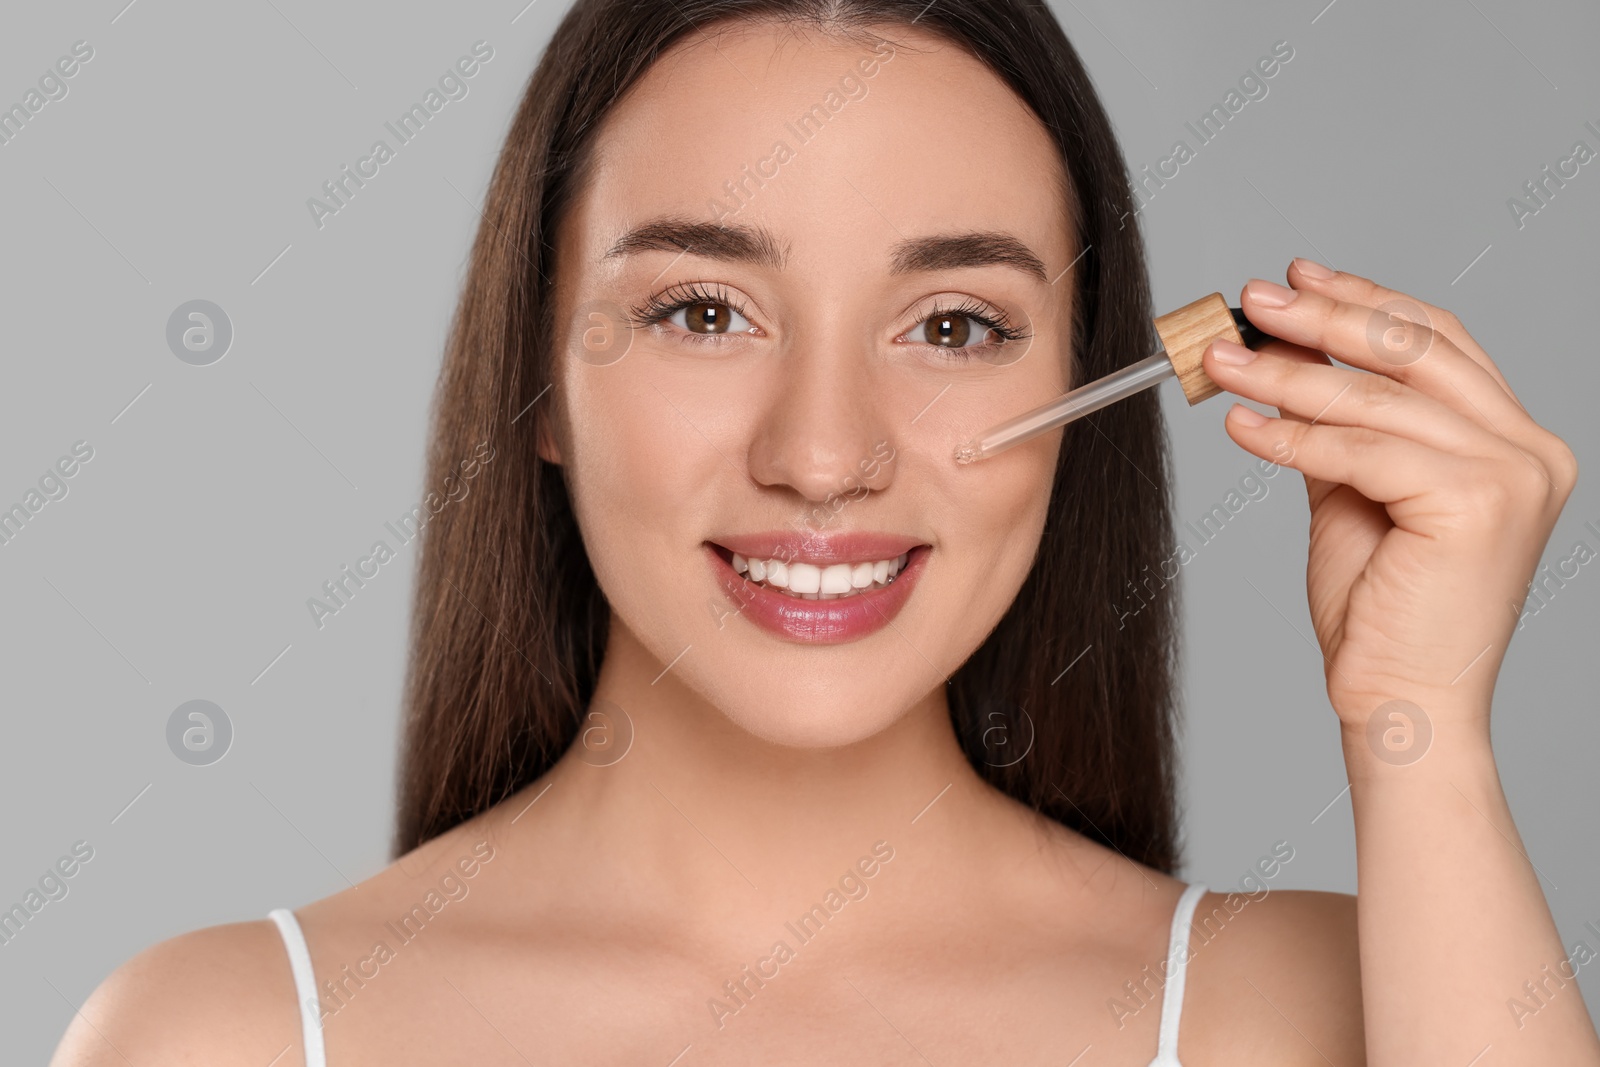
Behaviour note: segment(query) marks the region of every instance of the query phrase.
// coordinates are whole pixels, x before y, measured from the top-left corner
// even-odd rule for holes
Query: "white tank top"
[[[1177,1054],[1179,1024],[1183,1000],[1191,925],[1196,906],[1208,888],[1202,883],[1196,882],[1188,885],[1176,904],[1170,931],[1166,969],[1168,976],[1163,992],[1157,1052],[1149,1067],[1182,1067]]]
[[[1177,1055],[1178,1033],[1184,990],[1189,938],[1193,914],[1200,899],[1207,890],[1204,884],[1196,882],[1188,885],[1178,900],[1172,920],[1168,946],[1168,976],[1163,992],[1157,1052],[1149,1067],[1182,1067]],[[294,913],[280,907],[269,912],[284,941],[292,972],[301,1016],[305,1067],[326,1067],[320,1006],[309,949]]]

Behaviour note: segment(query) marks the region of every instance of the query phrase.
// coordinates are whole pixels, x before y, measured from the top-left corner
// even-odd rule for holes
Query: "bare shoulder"
[[[271,918],[205,927],[155,944],[126,961],[101,983],[69,1024],[50,1067],[126,1067],[127,1063],[221,1067],[303,1067],[302,1026],[293,974],[282,936]],[[393,931],[417,933],[447,905],[486,880],[479,873],[495,855],[490,821],[481,815],[433,839],[344,890],[293,909],[318,980],[343,973],[353,961],[366,963],[376,940],[394,937]],[[332,1008],[319,987],[319,1009],[325,1022],[341,1002],[334,997]],[[408,951],[426,954],[426,946]]]
[[[1355,896],[1342,893],[1279,889],[1256,894],[1208,892],[1197,905],[1191,929],[1191,963],[1185,996],[1180,1057],[1187,1063],[1333,1064],[1337,1067],[1354,1067],[1365,1063]]]
[[[293,1049],[276,1061],[276,1067],[300,1067],[300,1032],[292,975],[281,937],[271,919],[224,924],[192,931],[152,945],[126,961],[102,981],[71,1021],[51,1061],[51,1067],[124,1067],[128,1063],[262,1067],[292,1044]]]

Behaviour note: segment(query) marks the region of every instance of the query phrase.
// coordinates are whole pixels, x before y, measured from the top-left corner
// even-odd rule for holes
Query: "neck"
[[[951,722],[944,685],[926,694],[890,727],[855,744],[827,749],[775,745],[736,726],[615,623],[583,733],[547,778],[549,790],[529,811],[530,852],[546,857],[582,855],[583,883],[601,886],[650,886],[655,905],[681,917],[766,913],[814,897],[881,842],[896,855],[895,873],[903,878],[918,870],[932,874],[901,885],[948,883],[950,865],[993,859],[1000,844],[996,826],[1017,826],[1020,807],[984,781],[969,764]],[[545,787],[542,783],[508,805],[519,810]]]

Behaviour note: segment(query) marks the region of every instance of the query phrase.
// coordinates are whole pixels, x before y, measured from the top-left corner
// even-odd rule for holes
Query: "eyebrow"
[[[767,228],[727,225],[670,217],[656,219],[629,230],[612,245],[603,258],[626,256],[650,250],[665,250],[783,270],[789,250]],[[1001,231],[971,231],[903,239],[890,249],[891,274],[896,275],[997,265],[1013,268],[1041,281],[1049,281],[1043,262],[1019,238]]]
[[[678,251],[726,261],[749,263],[774,270],[782,270],[787,256],[787,251],[768,230],[737,225],[728,226],[674,217],[666,217],[652,220],[628,231],[613,244],[603,258],[626,256],[650,250]]]
[[[897,274],[996,265],[1010,267],[1048,283],[1046,270],[1041,260],[1021,240],[1010,234],[998,230],[934,235],[903,240],[891,248],[891,274]]]

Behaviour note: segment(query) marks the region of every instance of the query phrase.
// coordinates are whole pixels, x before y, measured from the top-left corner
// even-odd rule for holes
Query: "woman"
[[[1224,427],[1247,452],[1304,473],[1312,510],[1308,595],[1350,771],[1361,893],[1213,893],[1179,881],[1173,778],[1173,599],[1130,614],[1106,610],[1151,561],[1173,556],[1163,424],[1150,392],[977,465],[954,465],[952,451],[976,433],[1151,350],[1149,293],[1118,148],[1083,68],[1046,8],[1007,0],[579,0],[535,71],[491,184],[437,399],[428,483],[471,476],[474,491],[428,526],[417,596],[395,864],[352,889],[268,919],[201,930],[148,949],[108,978],[63,1040],[57,1063],[184,1062],[317,1067],[406,1062],[1081,1062],[1091,1064],[1471,1063],[1600,1063],[1600,1046],[1575,987],[1549,995],[1531,1021],[1504,1004],[1565,955],[1499,788],[1487,729],[1491,694],[1522,592],[1577,474],[1570,450],[1523,411],[1491,361],[1451,314],[1299,259],[1281,286],[1253,279],[1239,299],[1252,321],[1280,341],[1258,354],[1216,341],[1204,367],[1222,388],[1280,410],[1272,419],[1235,404]],[[1417,759],[1393,735],[1426,730]]]

